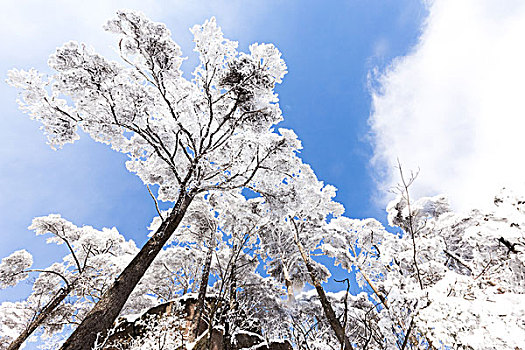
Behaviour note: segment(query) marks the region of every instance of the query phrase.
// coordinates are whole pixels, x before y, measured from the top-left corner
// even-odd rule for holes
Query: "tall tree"
[[[349,350],[352,348],[344,328],[335,313],[330,301],[327,297],[322,284],[330,275],[328,269],[311,258],[309,254],[318,248],[323,238],[323,228],[327,225],[330,215],[337,217],[345,211],[342,205],[333,201],[336,189],[332,186],[324,184],[318,180],[311,168],[307,165],[297,162],[285,180],[276,188],[272,194],[267,194],[270,209],[276,216],[276,222],[266,235],[266,240],[271,243],[266,245],[270,255],[277,257],[277,263],[271,262],[274,267],[271,271],[282,273],[290,297],[289,286],[291,282],[286,276],[291,274],[285,272],[292,266],[297,280],[303,282],[310,282],[315,288],[322,306],[322,310],[342,348]],[[286,247],[281,245],[286,242]]]
[[[296,154],[299,144],[294,134],[286,131],[275,132],[272,127],[282,119],[274,88],[287,71],[278,49],[270,44],[255,44],[250,46],[250,53],[237,53],[237,42],[225,39],[214,18],[193,29],[195,48],[200,60],[190,81],[183,77],[180,67],[183,60],[179,46],[172,41],[169,30],[162,24],[153,22],[136,12],[127,11],[118,13],[104,28],[117,35],[121,56],[126,66],[107,60],[82,44],[71,42],[58,49],[49,59],[49,65],[57,73],[47,78],[33,69],[26,71],[12,70],[9,74],[9,83],[22,90],[21,108],[41,123],[52,148],[61,147],[78,139],[77,128],[81,128],[94,139],[128,155],[127,167],[147,184],[159,185],[158,199],[173,202],[173,207],[157,230],[65,343],[63,349],[90,349],[99,334],[110,328],[136,285],[179,224],[194,199],[208,191],[223,191],[237,188],[263,186],[268,176],[282,177],[278,169]]]

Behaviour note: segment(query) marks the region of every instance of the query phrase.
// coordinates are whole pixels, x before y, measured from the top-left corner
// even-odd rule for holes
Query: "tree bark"
[[[326,296],[323,288],[316,275],[309,256],[308,256],[299,240],[298,233],[298,229],[293,218],[292,220],[295,230],[294,238],[302,258],[305,264],[310,277],[319,297],[325,316],[328,320],[331,327],[335,333],[337,338],[344,350],[352,350],[353,348],[349,341],[344,328],[341,325],[334,312],[330,302]]]
[[[234,310],[236,309],[237,297],[237,276],[236,278],[237,270],[236,268],[237,264],[237,259],[235,259],[232,264],[230,275],[230,281],[231,279],[229,294],[230,301],[229,304],[229,308],[230,310]]]
[[[237,294],[237,284],[236,271],[237,259],[234,259],[231,266],[230,275],[229,298],[229,304],[227,308],[226,313],[231,312],[235,312],[237,306],[237,302],[236,298]],[[232,335],[230,331],[230,321],[227,317],[224,323],[224,340],[225,338],[224,347],[225,350],[232,350]],[[234,244],[233,250],[235,253],[236,247]]]
[[[60,350],[91,350],[98,338],[104,340],[107,330],[111,328],[131,293],[146,271],[180,223],[184,215],[193,198],[193,194],[189,194],[182,191],[175,205],[168,218],[164,221],[156,232],[146,243],[140,251],[124,270],[109,289],[108,289],[82,322],[62,346]]]
[[[290,303],[295,301],[295,298],[293,289],[293,285],[290,279],[288,269],[286,266],[286,261],[282,261],[283,267],[283,273],[285,282],[285,286],[287,291],[287,295],[288,301]]]
[[[40,312],[31,322],[23,332],[10,344],[6,350],[18,350],[22,345],[29,337],[52,313],[59,304],[70,294],[71,288],[61,288],[57,294],[53,298]]]
[[[193,318],[192,323],[191,341],[195,340],[199,335],[199,327],[203,312],[208,284],[209,276],[211,267],[212,255],[213,250],[211,246],[207,253],[205,264],[200,284],[200,287],[197,302],[195,309],[195,313]]]

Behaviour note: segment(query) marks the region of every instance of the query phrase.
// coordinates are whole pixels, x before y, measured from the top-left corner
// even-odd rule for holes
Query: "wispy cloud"
[[[483,0],[434,0],[430,6],[429,15],[420,41],[411,54],[395,60],[388,70],[379,76],[373,85],[377,87],[373,93],[373,111],[370,118],[375,150],[373,164],[377,170],[380,192],[398,183],[398,174],[395,168],[398,156],[406,169],[422,169],[413,189],[416,196],[444,193],[449,194],[455,206],[462,209],[485,203],[503,186],[521,186],[525,179],[525,162],[522,155],[525,126],[525,48],[523,37],[525,30],[525,2],[515,0],[501,1]],[[383,205],[386,198],[381,197]]]

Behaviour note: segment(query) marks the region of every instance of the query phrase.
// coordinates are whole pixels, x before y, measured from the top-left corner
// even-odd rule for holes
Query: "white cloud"
[[[525,133],[525,2],[518,0],[435,0],[430,6],[429,15],[419,43],[410,54],[394,61],[390,68],[378,78],[378,88],[373,94],[373,110],[370,120],[375,146],[373,164],[379,175],[379,187],[382,191],[396,184],[399,178],[395,165],[398,156],[405,169],[421,169],[420,174],[412,189],[415,196],[431,195],[441,193],[448,194],[457,208],[464,209],[473,205],[485,205],[502,186],[516,187],[525,182],[525,160],[523,156]]]

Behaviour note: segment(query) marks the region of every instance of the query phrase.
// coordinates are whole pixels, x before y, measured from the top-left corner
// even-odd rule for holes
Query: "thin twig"
[[[159,208],[157,199],[155,197],[149,187],[149,185],[147,185],[147,188],[150,195],[154,201],[157,212],[162,221],[166,220],[163,217]]]
[[[29,269],[19,272],[22,273],[37,272],[44,273],[48,273],[53,274],[60,277],[65,283],[68,291],[71,290],[71,285],[67,279],[66,280],[65,276],[58,272],[52,270],[34,269]]]
[[[413,245],[413,259],[416,271],[418,281],[421,289],[424,289],[419,268],[417,261],[417,251],[415,239],[415,233],[413,219],[413,214],[411,208],[410,198],[409,193],[409,188],[412,184],[417,176],[419,171],[415,174],[411,173],[410,179],[407,182],[404,176],[401,164],[398,157],[398,167],[403,187],[402,188],[402,193],[407,203],[409,227],[408,225],[409,232],[411,236]]]
[[[458,263],[466,268],[472,273],[472,270],[470,266],[469,266],[458,257],[456,256],[452,253],[446,250],[443,250],[444,253],[448,256],[452,258],[458,262]]]

